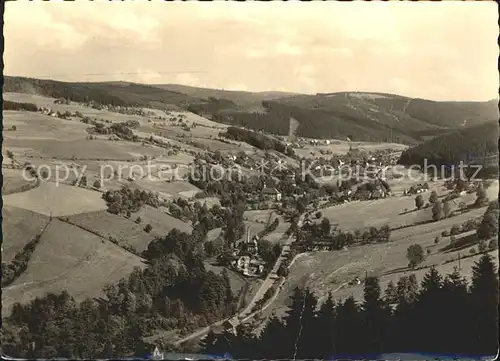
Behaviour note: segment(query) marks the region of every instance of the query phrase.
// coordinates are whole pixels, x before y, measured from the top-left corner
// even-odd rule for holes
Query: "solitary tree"
[[[95,180],[94,184],[93,182],[93,187],[97,189],[100,189],[101,187],[101,182],[99,180]]]
[[[409,261],[409,266],[410,268],[414,268],[424,260],[424,251],[421,245],[417,244],[413,244],[407,248],[407,258]]]
[[[40,172],[40,178],[43,180],[48,180],[49,176],[48,170],[46,169],[42,169]]]
[[[449,203],[448,201],[444,201],[443,204],[443,210],[444,218],[448,218],[449,217],[451,212],[451,208]]]
[[[432,211],[433,216],[432,217],[434,221],[439,221],[441,218],[442,220],[443,213],[442,206],[441,202],[437,201],[433,204]]]
[[[484,215],[482,220],[477,230],[477,234],[478,238],[486,240],[490,238],[494,237],[498,235],[498,218],[499,214],[498,210],[488,208]]]
[[[484,187],[481,185],[478,189],[476,193],[477,197],[476,202],[475,200],[475,205],[479,207],[485,206],[487,204],[488,200]]]
[[[437,202],[438,198],[436,191],[432,191],[429,198],[429,203],[431,203],[432,204]]]
[[[416,196],[415,200],[415,204],[417,208],[417,209],[421,209],[424,204],[424,202],[423,198],[421,194],[420,194]]]
[[[323,218],[321,224],[321,229],[323,236],[327,236],[330,234],[331,228],[331,224],[328,218]]]
[[[385,292],[385,298],[388,304],[396,303],[398,299],[397,290],[392,280],[391,280],[387,286]]]
[[[152,226],[149,224],[147,224],[144,229],[145,232],[150,233],[152,229]]]

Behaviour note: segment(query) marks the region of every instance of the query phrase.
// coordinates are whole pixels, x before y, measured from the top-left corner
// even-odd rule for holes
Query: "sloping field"
[[[168,234],[171,230],[175,228],[183,232],[191,234],[192,229],[191,225],[178,219],[171,216],[161,209],[157,209],[147,205],[140,209],[139,212],[133,213],[131,219],[135,220],[137,217],[141,217],[143,227],[147,224],[151,224],[152,228],[151,235],[162,237]]]
[[[151,191],[161,193],[165,197],[174,197],[178,198],[180,196],[187,197],[191,197],[195,194],[200,191],[200,189],[186,181],[179,181],[167,182],[166,180],[162,180],[148,177],[137,181],[134,183],[138,186]]]
[[[351,147],[366,151],[374,151],[392,149],[395,151],[400,151],[405,150],[407,146],[399,143],[365,142],[351,142],[347,140],[340,140],[334,139],[327,145],[321,142],[319,146],[311,145],[307,145],[302,148],[293,149],[298,156],[309,158],[313,157],[311,152],[315,152],[317,157],[322,156],[319,151],[330,151],[334,154],[342,155],[347,153]]]
[[[277,243],[281,241],[285,236],[285,231],[289,228],[289,224],[280,219],[280,223],[275,231],[274,231],[263,238],[273,243]],[[250,237],[252,237],[265,229],[265,224],[257,222],[247,220],[244,221],[245,227],[245,233],[242,238],[245,239],[247,238],[246,231],[249,226],[250,228]],[[207,240],[211,241],[215,239],[220,236],[223,237],[223,232],[221,228],[216,228],[209,231],[207,235]],[[245,211],[245,217],[249,219],[255,217],[259,217],[255,215],[247,216],[248,212],[262,212],[260,211]],[[273,216],[272,221],[275,217]]]
[[[250,225],[252,234],[256,234],[265,228],[270,215],[271,213],[271,223],[277,218],[279,219],[279,223],[277,228],[272,232],[264,237],[266,239],[273,243],[277,243],[285,236],[285,232],[289,229],[290,224],[286,222],[284,218],[271,210],[253,210],[251,211],[247,211],[244,213],[244,217],[249,220],[248,225]]]
[[[310,253],[299,256],[290,269],[290,273],[284,286],[273,305],[266,311],[266,315],[270,315],[274,310],[280,315],[286,308],[286,303],[293,290],[297,286],[309,285],[319,297],[325,297],[329,291],[334,291],[336,296],[341,298],[351,294],[354,287],[343,289],[344,285],[355,277],[364,278],[366,274],[379,276],[385,285],[391,278],[396,282],[407,270],[406,249],[412,244],[420,244],[424,249],[431,248],[431,254],[426,257],[423,266],[440,265],[446,273],[450,268],[451,262],[441,266],[446,261],[454,259],[458,256],[457,252],[442,253],[439,249],[449,244],[449,239],[445,236],[438,245],[434,244],[434,238],[444,230],[449,230],[454,224],[458,225],[471,218],[481,216],[487,208],[483,207],[454,217],[431,223],[401,229],[391,232],[391,242],[384,244],[376,244],[352,247],[347,250],[339,251]],[[461,251],[462,255],[468,254],[468,250]],[[341,288],[343,293],[337,294]],[[464,234],[457,237],[457,239],[466,235]],[[464,275],[468,271],[464,270]]]
[[[145,232],[144,227],[146,223],[137,224],[133,221],[137,218],[132,216],[130,220],[123,217],[112,214],[106,211],[98,211],[96,212],[91,212],[78,214],[68,217],[68,222],[83,228],[89,231],[93,232],[108,240],[110,236],[120,242],[123,242],[133,247],[139,252],[147,248],[147,245],[155,238],[153,234]]]
[[[185,117],[186,122],[190,123],[192,122],[198,125],[204,126],[207,127],[211,127],[222,130],[227,128],[229,126],[224,124],[223,124],[211,121],[211,120],[190,112],[180,112],[172,111],[169,113],[173,116],[177,117],[180,115],[186,116]]]
[[[24,246],[32,240],[43,228],[47,224],[49,217],[44,215],[20,208],[4,205],[2,211],[2,215],[3,219],[2,224],[2,245],[3,249],[2,256],[2,262],[10,262],[18,252],[22,250]]]
[[[332,223],[338,223],[341,230],[350,230],[363,229],[371,227],[380,227],[386,224],[393,228],[407,226],[432,219],[432,208],[416,210],[414,197],[394,197],[370,201],[354,202],[326,208],[322,211],[323,217],[329,218]],[[468,195],[449,201],[452,210],[457,209],[459,203],[463,201],[467,204],[472,204],[476,198],[475,194],[468,194]],[[427,203],[430,192],[427,192],[422,195]]]
[[[147,122],[147,119],[142,116],[122,114],[105,110],[101,110],[95,109],[73,102],[69,105],[65,104],[54,104],[55,98],[46,97],[42,96],[25,93],[17,93],[7,92],[2,94],[5,100],[7,101],[32,103],[40,107],[47,107],[56,112],[58,111],[63,113],[67,111],[74,113],[77,111],[91,118],[101,118],[110,120],[114,122],[120,122],[130,120],[137,120],[142,123]]]
[[[106,160],[129,161],[138,160],[141,156],[146,155],[152,157],[160,156],[166,152],[164,149],[150,146],[146,147],[140,144],[126,141],[111,141],[102,139],[86,140],[83,135],[78,138],[71,140],[63,136],[56,139],[34,139],[22,137],[11,139],[8,138],[4,140],[5,147],[9,149],[14,148],[25,149],[22,156],[40,158],[50,158],[70,160]]]
[[[452,273],[456,267],[459,268],[461,275],[470,281],[472,272],[472,267],[479,259],[481,255],[477,255],[461,259],[459,263],[455,256],[454,261],[445,264],[441,264],[436,267],[442,276]],[[420,283],[424,276],[429,270],[429,268],[425,268],[414,271],[410,271],[399,273],[393,273],[384,275],[380,277],[380,282],[381,288],[384,292],[388,284],[391,280],[396,285],[401,276],[407,276],[413,272]],[[340,289],[335,295],[335,299],[344,299],[352,294],[358,300],[363,300],[363,288],[361,286],[350,286]],[[489,253],[498,267],[498,259],[496,250]],[[463,255],[468,255],[465,251]]]
[[[78,121],[66,120],[34,112],[22,111],[4,111],[3,116],[4,128],[9,128],[13,125],[17,127],[16,131],[3,132],[5,147],[8,147],[9,141],[20,140],[45,140],[70,141],[84,138],[89,134],[84,130],[89,126]]]
[[[40,186],[25,192],[15,194],[11,194],[3,197],[4,204],[29,210],[49,216],[63,216],[106,209],[106,205],[99,192],[89,190],[62,184],[57,185],[52,182],[41,182]]]
[[[193,138],[194,143],[200,146],[200,148],[205,147],[210,151],[214,152],[218,150],[222,152],[228,152],[234,154],[238,153],[240,151],[246,151],[254,149],[252,146],[242,142],[236,142],[226,143],[216,139],[197,138]]]
[[[3,181],[2,190],[2,195],[12,194],[28,190],[28,189],[33,188],[37,186],[36,180],[30,180],[23,177],[22,171],[15,169],[2,168]]]
[[[101,289],[107,284],[116,282],[120,279],[127,276],[136,266],[140,267],[144,265],[141,259],[113,244],[79,228],[54,219],[45,232],[31,257],[26,271],[11,285],[3,289],[2,296],[3,308],[7,313],[14,302],[26,303],[37,297],[41,297],[47,292],[59,292],[66,289],[77,301],[81,301],[87,297],[98,297],[101,293]]]

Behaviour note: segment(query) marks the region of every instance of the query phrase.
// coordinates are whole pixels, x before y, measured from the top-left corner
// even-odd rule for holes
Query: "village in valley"
[[[5,92],[6,100],[22,99],[22,105],[29,99],[37,104],[34,109],[5,112],[5,123],[15,129],[5,135],[5,144],[9,146],[9,136],[15,134],[16,143],[29,130],[15,118],[26,113],[53,122],[85,132],[84,147],[134,147],[135,160],[122,160],[138,165],[153,161],[166,165],[169,173],[166,178],[151,179],[136,172],[125,172],[106,179],[96,172],[100,160],[80,159],[68,148],[67,157],[54,154],[35,156],[33,152],[16,150],[13,142],[6,154],[10,162],[4,164],[4,204],[10,212],[28,212],[46,217],[49,229],[59,224],[94,235],[129,253],[129,257],[152,257],[163,240],[173,242],[175,229],[200,233],[204,240],[203,261],[207,269],[228,278],[235,296],[234,314],[208,326],[172,337],[173,333],[158,330],[156,334],[144,335],[148,344],[156,345],[157,354],[161,354],[159,345],[171,344],[178,348],[210,334],[235,333],[240,324],[253,325],[257,333],[269,318],[281,315],[291,291],[306,278],[321,299],[328,290],[335,289],[333,296],[341,298],[348,294],[360,296],[366,276],[377,275],[384,284],[391,283],[396,275],[423,271],[432,266],[447,268],[496,249],[496,241],[469,239],[481,224],[481,215],[498,190],[498,182],[490,179],[468,180],[456,173],[448,173],[448,177],[407,169],[398,163],[403,147],[396,144],[381,145],[345,140],[311,140],[290,134],[287,138],[243,129],[245,135],[276,144],[274,149],[260,149],[236,138],[236,131],[186,112],[167,112],[162,116],[147,110],[100,108],[98,117],[92,116],[95,107],[68,101]],[[72,207],[56,210],[49,200],[36,201],[54,181],[36,167],[47,160],[53,164],[44,173],[66,166],[76,176],[65,179],[51,191],[56,195],[61,187],[69,192],[76,189],[94,200],[82,214],[76,197]],[[46,281],[35,274],[23,278],[12,265],[5,272],[4,305],[13,305],[19,293],[28,283]],[[402,250],[421,243],[424,250],[421,259],[408,261]],[[458,251],[442,253],[437,244],[440,238],[448,238]],[[161,132],[176,132],[179,118],[188,129],[170,138]],[[335,267],[307,266],[316,257],[315,263],[332,259]],[[439,226],[431,231],[414,232],[430,222]],[[185,136],[194,129],[204,129],[205,136]],[[30,173],[32,181],[23,184],[21,174]],[[371,260],[359,262],[366,258],[365,247],[371,248]],[[134,114],[134,120],[121,121],[123,114]],[[164,118],[161,127],[149,117]],[[333,284],[327,287],[325,283],[334,273]],[[143,244],[141,232],[150,240]],[[365,255],[355,261],[360,250]],[[342,258],[352,253],[342,266]],[[44,289],[41,285],[37,294],[43,295]],[[5,231],[9,234],[11,227],[8,222]],[[37,135],[43,134],[43,128],[38,128]],[[197,148],[204,142],[211,145]]]

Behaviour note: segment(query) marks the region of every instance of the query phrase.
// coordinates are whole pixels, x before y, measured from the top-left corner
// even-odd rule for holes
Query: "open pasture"
[[[58,184],[51,182],[46,182],[42,181],[39,187],[30,190],[25,192],[7,195],[2,198],[5,205],[13,206],[29,210],[49,216],[63,216],[106,209],[106,205],[104,201],[101,197],[101,193],[90,190],[63,184]]]
[[[241,151],[247,151],[252,150],[253,147],[246,143],[242,142],[236,142],[232,141],[228,143],[215,139],[202,138],[196,137],[191,140],[201,148],[205,148],[212,152],[218,151],[226,153],[236,154]]]
[[[366,142],[352,142],[345,140],[331,140],[330,144],[321,143],[321,139],[319,145],[306,145],[302,148],[298,148],[294,149],[296,154],[301,157],[314,158],[324,156],[319,152],[322,150],[331,152],[332,154],[341,155],[348,153],[350,148],[358,149],[363,151],[370,152],[391,149],[395,151],[402,151],[408,147],[402,144],[394,143]]]
[[[25,93],[14,93],[8,92],[3,94],[5,100],[16,102],[28,103],[32,103],[40,107],[50,108],[54,112],[58,111],[62,113],[68,111],[72,113],[79,112],[83,115],[91,118],[104,119],[114,122],[121,122],[129,120],[136,120],[141,123],[147,123],[147,118],[136,115],[123,114],[106,110],[101,110],[88,107],[78,103],[72,102],[69,104],[55,104],[54,102],[55,98],[46,97],[42,96]]]
[[[176,117],[183,116],[185,117],[185,121],[189,123],[194,123],[198,125],[208,127],[212,127],[219,130],[223,130],[227,128],[229,126],[227,125],[215,122],[191,112],[181,112],[171,111],[170,113],[171,115]]]
[[[379,276],[384,286],[391,280],[395,282],[403,275],[408,272],[406,253],[407,248],[413,244],[420,244],[425,250],[430,249],[430,254],[426,254],[426,260],[421,264],[428,267],[434,265],[442,272],[447,273],[459,262],[444,263],[458,258],[459,251],[462,255],[468,255],[469,249],[446,252],[440,250],[451,242],[449,237],[442,237],[438,244],[433,243],[436,236],[441,236],[441,231],[448,230],[454,225],[459,225],[468,220],[483,215],[486,208],[482,207],[453,217],[430,223],[408,227],[392,231],[389,243],[374,244],[354,246],[346,250],[326,252],[314,252],[300,255],[292,266],[287,280],[275,302],[266,312],[267,317],[274,311],[278,314],[282,314],[286,308],[286,304],[295,287],[307,285],[323,300],[331,290],[336,298],[344,298],[352,294],[358,296],[362,295],[362,286],[344,288],[346,283],[357,277],[364,279],[365,275],[374,275]],[[465,233],[457,236],[458,241],[463,237],[471,236]],[[463,276],[467,275],[468,270],[462,266]],[[340,222],[342,229],[346,228],[344,224],[345,219]],[[363,218],[364,216],[356,216],[352,213],[351,218]],[[353,205],[362,205],[364,201]],[[424,274],[426,269],[418,272]]]
[[[144,221],[139,224],[135,223],[136,217],[132,217],[129,219],[116,215],[110,213],[106,211],[98,211],[96,212],[90,212],[82,213],[67,217],[69,222],[86,230],[97,234],[107,240],[111,237],[121,243],[131,246],[135,249],[140,252],[147,248],[148,244],[155,238],[155,234],[145,232],[144,228],[146,224]]]
[[[3,289],[2,295],[3,311],[7,313],[15,302],[27,303],[37,297],[41,297],[48,292],[60,292],[66,289],[77,301],[81,301],[88,297],[99,297],[104,286],[116,282],[131,272],[134,267],[144,267],[142,259],[126,251],[112,243],[72,225],[53,219],[36,248],[28,264],[27,270],[11,285]]]
[[[250,211],[246,211],[243,216],[248,220],[247,222],[251,229],[252,234],[255,234],[264,229],[266,224],[271,214],[270,222],[272,223],[277,217],[279,219],[279,223],[277,228],[272,232],[264,237],[266,239],[273,243],[277,243],[285,237],[285,233],[288,229],[290,225],[283,217],[277,214],[272,210],[254,210]]]
[[[31,180],[24,177],[21,170],[15,169],[2,168],[3,181],[2,190],[2,195],[6,195],[21,192],[37,186],[36,180]]]
[[[372,227],[380,227],[387,224],[392,228],[410,226],[419,222],[424,222],[432,219],[432,207],[416,210],[415,196],[410,196],[400,197],[396,196],[383,199],[357,202],[352,202],[326,208],[321,210],[322,216],[329,219],[332,224],[339,224],[340,229],[353,231],[357,229],[364,229]],[[457,210],[460,203],[464,202],[468,205],[472,204],[476,198],[475,194],[468,194],[448,202],[452,211]],[[431,192],[426,192],[422,194],[426,203]]]
[[[149,190],[155,192],[159,192],[162,197],[166,198],[177,197],[185,197],[189,198],[193,196],[200,191],[198,188],[186,181],[181,181],[183,180],[169,182],[169,181],[147,177],[134,182],[138,187]]]
[[[141,224],[143,228],[147,224],[151,224],[152,228],[150,234],[158,237],[162,237],[168,234],[171,230],[175,228],[183,232],[190,234],[192,230],[191,225],[170,215],[166,213],[166,211],[163,207],[158,209],[155,208],[148,205],[141,208],[138,212],[132,214],[131,219],[135,221],[139,216],[142,220]]]
[[[2,211],[2,245],[3,249],[2,254],[2,262],[8,262],[12,261],[17,253],[21,251],[26,244],[33,240],[36,235],[40,233],[50,218],[44,215],[20,208],[6,205],[4,205]]]
[[[35,112],[21,111],[4,111],[3,116],[4,128],[9,128],[14,125],[18,128],[14,131],[4,131],[3,136],[7,146],[9,141],[13,142],[17,140],[26,141],[36,140],[65,141],[80,140],[85,138],[89,134],[86,131],[89,125],[73,120],[65,120]]]
[[[105,139],[86,140],[83,136],[81,138],[72,140],[62,137],[58,139],[41,139],[13,138],[4,140],[4,145],[7,149],[14,148],[27,149],[23,152],[22,156],[29,158],[55,159],[66,160],[106,160],[129,161],[137,161],[142,156],[157,157],[163,155],[166,151],[161,148],[149,146],[142,146],[141,143],[136,143],[125,141],[112,141]]]

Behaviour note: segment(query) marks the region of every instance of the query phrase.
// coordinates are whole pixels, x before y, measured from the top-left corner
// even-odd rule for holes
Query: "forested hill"
[[[262,101],[279,99],[290,96],[296,95],[298,94],[283,92],[257,92],[241,91],[229,90],[215,89],[196,87],[174,84],[162,84],[160,85],[153,85],[153,86],[170,91],[182,93],[195,98],[205,99],[207,100],[211,98],[226,99],[231,101],[241,106],[261,106]]]
[[[485,164],[498,170],[498,151],[499,129],[498,123],[492,122],[488,123],[456,130],[444,135],[442,135],[422,143],[417,146],[409,148],[403,152],[398,163],[408,166],[414,164],[424,166],[424,160],[427,159],[427,165],[435,165],[439,167],[443,166],[456,165],[462,160],[466,163]]]
[[[125,106],[135,106],[161,108],[168,105],[185,106],[202,101],[184,94],[161,89],[147,85],[124,82],[76,83],[71,83],[51,80],[4,76],[4,92],[13,92],[34,94],[56,98],[64,98],[76,102],[93,102],[104,105]]]
[[[265,112],[234,111],[223,109],[214,115],[214,120],[287,135],[290,117],[296,118],[300,124],[297,130],[299,136],[318,138],[343,138],[348,137],[353,140],[384,141],[392,140],[396,142],[415,143],[437,135],[446,133],[453,129],[465,127],[485,122],[498,120],[498,110],[497,101],[481,102],[438,102],[420,99],[413,99],[396,95],[359,93],[337,93],[326,95],[300,95],[262,102]]]
[[[190,87],[179,85],[145,85],[126,82],[70,83],[57,81],[5,76],[4,81],[4,92],[32,93],[55,98],[64,98],[78,102],[92,102],[107,105],[150,107],[162,109],[172,106],[180,107],[219,122],[282,135],[288,135],[291,117],[300,122],[295,135],[313,138],[326,138],[349,139],[357,141],[387,141],[414,144],[458,128],[471,126],[490,121],[498,121],[498,108],[496,100],[485,102],[438,102],[389,94],[352,92],[310,95],[300,95],[277,92],[244,92]]]

